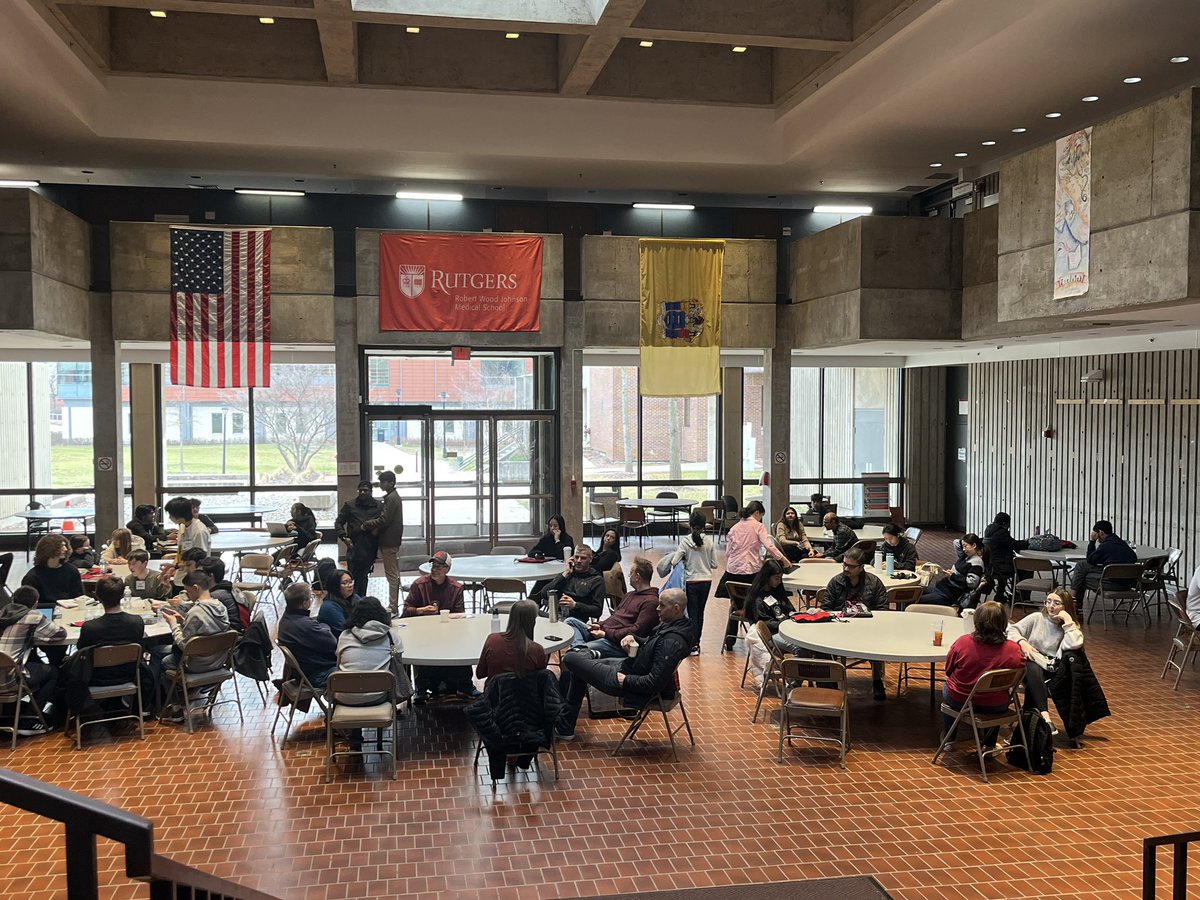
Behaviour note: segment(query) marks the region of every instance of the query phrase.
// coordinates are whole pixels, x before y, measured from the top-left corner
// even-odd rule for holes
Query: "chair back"
[[[0,701],[11,702],[19,695],[21,683],[21,674],[14,659],[6,653],[0,652]]]
[[[298,558],[302,562],[308,562],[313,559],[321,542],[322,538],[318,537],[308,543],[300,553]]]
[[[716,527],[719,513],[723,512],[723,508],[718,501],[718,506],[713,506],[713,501],[706,501],[698,508],[705,520],[704,527],[705,532],[712,532]]]
[[[738,513],[739,511],[738,505],[736,499],[731,495],[723,495],[721,499],[725,513]]]
[[[903,611],[907,613],[914,613],[936,615],[952,618],[958,617],[958,611],[951,606],[935,604],[927,604],[917,602],[909,605]]]
[[[619,515],[621,526],[629,525],[639,527],[646,524],[646,512],[643,507],[623,506],[619,506]]]
[[[867,554],[868,560],[872,559],[876,550],[877,546],[876,542],[872,540],[861,540],[853,544],[854,548],[858,549]]]
[[[1117,564],[1107,565],[1103,567],[1101,579],[1101,590],[1104,596],[1114,599],[1126,599],[1140,597],[1142,593],[1140,585],[1146,565],[1142,562],[1129,564]],[[1110,583],[1116,583],[1118,587],[1109,587]]]
[[[7,583],[14,561],[14,553],[9,552],[0,554],[0,590],[7,592]]]
[[[500,578],[485,578],[482,583],[484,589],[490,597],[493,594],[517,594],[524,598],[526,591],[526,583],[520,579]]]
[[[846,665],[832,660],[812,658],[785,657],[779,662],[785,681],[790,682],[806,681],[835,682],[836,689],[844,692],[846,687]]]
[[[222,668],[232,668],[232,651],[240,635],[231,630],[212,635],[198,635],[188,639],[183,645],[180,663],[181,671],[194,671],[187,665],[192,658],[217,658],[224,654],[224,661],[216,665],[203,667],[203,670]]]
[[[604,518],[605,507],[603,502],[590,501],[589,504],[589,513],[592,520],[597,521]]]
[[[668,491],[660,491],[655,495],[656,499],[665,498],[678,499],[678,493],[674,491]]]
[[[242,556],[240,562],[241,568],[254,570],[264,575],[273,563],[273,558],[270,554],[260,553],[247,553]]]
[[[524,557],[527,551],[523,546],[515,545],[498,545],[492,548],[489,555],[496,556],[503,556]]]
[[[973,686],[966,702],[971,703],[976,694],[1003,692],[1009,692],[1011,703],[1013,691],[1025,680],[1025,668],[1020,668],[1007,668],[990,670],[982,674]]]
[[[296,544],[285,544],[274,552],[272,566],[277,569],[282,569],[294,556],[297,551]]]
[[[911,608],[912,605],[919,605],[924,589],[922,585],[916,584],[890,588],[887,592],[889,604],[898,609]]]
[[[774,637],[765,621],[760,621],[756,623],[755,628],[759,639],[770,654],[775,663],[779,665],[785,657],[783,652],[775,642]]]
[[[93,648],[93,668],[104,668],[129,664],[138,662],[141,658],[142,652],[142,647],[138,642],[114,645],[101,645]]]
[[[725,584],[726,591],[730,598],[731,602],[731,611],[741,610],[746,603],[751,585],[748,583],[732,581],[727,581]]]
[[[1054,564],[1050,560],[1038,558],[1016,555],[1013,560],[1014,566],[1014,570],[1018,575],[1018,581],[1022,573],[1029,573],[1033,574],[1044,573],[1049,573],[1053,578],[1054,570]]]
[[[905,528],[906,522],[902,507],[889,506],[889,515],[891,523],[896,525],[901,528]]]
[[[1192,621],[1186,610],[1186,601],[1187,591],[1181,590],[1176,593],[1173,597],[1168,597],[1167,604],[1171,610],[1178,624],[1192,630],[1200,630]]]
[[[922,529],[911,526],[905,529],[904,536],[915,544],[920,540],[922,533]]]
[[[390,668],[371,671],[334,671],[327,677],[327,693],[333,697],[349,694],[369,694],[384,693],[394,698],[397,691],[395,677]]]

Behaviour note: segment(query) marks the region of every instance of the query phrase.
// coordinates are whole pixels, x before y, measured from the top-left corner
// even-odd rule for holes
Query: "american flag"
[[[270,229],[214,230],[175,228],[171,229],[171,274],[173,305],[171,324],[171,375],[173,384],[212,387],[270,386]]]

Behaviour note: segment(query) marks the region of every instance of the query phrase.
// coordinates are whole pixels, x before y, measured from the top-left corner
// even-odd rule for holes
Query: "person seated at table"
[[[129,574],[125,579],[125,586],[130,588],[132,596],[145,600],[158,601],[165,600],[173,591],[173,586],[169,578],[163,577],[161,572],[149,569],[150,554],[145,550],[134,550],[128,555]]]
[[[463,584],[448,576],[453,564],[452,556],[444,550],[438,550],[430,558],[430,574],[418,576],[411,586],[402,613],[404,617],[438,615],[444,610],[454,614],[463,614],[465,610]],[[476,698],[481,692],[472,683],[470,666],[414,666],[416,686],[415,702],[424,703],[435,698],[442,686],[464,698]]]
[[[666,561],[670,569],[682,562],[684,567],[685,592],[688,598],[687,615],[692,624],[695,642],[691,653],[699,654],[705,611],[712,584],[712,572],[717,566],[715,542],[704,530],[709,520],[701,509],[695,509],[689,516],[690,533],[680,538],[678,547]]]
[[[602,573],[606,572],[621,561],[620,539],[617,530],[613,528],[607,528],[601,538],[599,546],[595,552],[592,565],[595,570]]]
[[[888,609],[888,598],[887,591],[882,582],[876,575],[866,572],[864,568],[870,557],[863,548],[853,547],[844,554],[842,562],[842,572],[834,576],[827,585],[822,608],[832,612],[844,611],[851,605],[863,604],[871,611]],[[884,662],[877,660],[871,661],[874,699],[878,701],[887,700],[883,679],[884,673]],[[783,649],[795,652],[796,648],[784,643],[785,639],[777,635],[777,642]]]
[[[1048,708],[1049,698],[1048,683],[1065,651],[1077,650],[1083,647],[1084,641],[1073,596],[1066,588],[1058,588],[1048,593],[1042,610],[1027,614],[1019,621],[1008,624],[1007,637],[1018,645],[1025,659],[1026,679],[1025,707],[1036,709],[1051,727],[1053,734],[1057,734]]]
[[[633,561],[629,578],[631,589],[620,601],[610,616],[597,623],[591,624],[573,615],[564,620],[575,632],[571,648],[587,650],[594,658],[619,657],[626,655],[621,643],[628,634],[644,638],[658,623],[657,609],[659,589],[651,586],[653,567],[649,559],[638,557]]]
[[[24,673],[38,710],[44,710],[55,694],[59,665],[65,655],[66,628],[37,610],[40,605],[38,591],[32,586],[24,585],[14,590],[11,599],[0,608],[0,651],[12,658]],[[17,734],[24,736],[33,736],[46,733],[49,729],[41,724],[31,706],[26,713],[21,713]],[[11,724],[14,710],[6,705],[1,712],[6,723]],[[47,718],[49,722],[56,722],[64,718],[61,709],[56,716]],[[0,678],[0,690],[14,686]],[[39,650],[45,652],[46,658],[42,658]]]
[[[900,527],[894,524],[887,524],[882,529],[884,546],[882,551],[885,563],[889,556],[894,559],[893,571],[915,571],[918,560],[916,545],[906,537]]]
[[[108,545],[101,551],[100,558],[105,562],[111,565],[127,565],[130,553],[134,550],[145,550],[145,545],[142,539],[136,536],[127,528],[117,528],[111,533]]]
[[[1125,541],[1115,534],[1112,523],[1106,520],[1099,520],[1094,525],[1089,537],[1086,558],[1077,563],[1071,573],[1071,587],[1075,596],[1081,596],[1085,590],[1100,591],[1102,571],[1106,565],[1129,564],[1138,563],[1136,553]],[[1118,582],[1112,581],[1110,589],[1123,589],[1131,586],[1132,582],[1125,580]]]
[[[486,679],[500,674],[511,673],[520,675],[548,667],[548,658],[544,647],[534,639],[534,631],[538,615],[538,606],[533,600],[523,599],[516,602],[509,611],[508,623],[505,631],[490,634],[485,640],[475,674],[477,678]]]
[[[727,534],[725,571],[718,583],[714,596],[730,598],[725,586],[729,581],[751,583],[760,569],[764,553],[779,560],[787,571],[793,565],[775,544],[763,523],[765,508],[760,501],[754,500],[747,504],[739,513],[739,521],[732,526]],[[730,619],[726,629],[725,648],[732,651],[737,635],[737,620]]]
[[[315,688],[323,688],[326,684],[329,674],[337,668],[336,652],[338,639],[334,637],[328,626],[312,617],[310,613],[312,598],[310,586],[303,582],[294,582],[284,590],[285,609],[278,626],[276,640],[279,645],[285,647],[294,655],[301,670]]]
[[[397,681],[397,689],[392,699],[398,704],[408,699],[412,689],[402,662],[403,645],[391,630],[392,615],[376,597],[366,597],[359,600],[348,614],[336,645],[337,671],[352,672],[391,670]],[[337,702],[352,705],[371,705],[382,701],[382,694],[340,694],[335,697]]]
[[[191,499],[183,497],[175,497],[168,501],[164,508],[167,514],[178,528],[176,558],[177,562],[187,550],[195,548],[204,551],[206,558],[211,549],[210,532],[200,519],[195,516]]]
[[[301,502],[297,501],[292,506],[290,512],[291,518],[285,523],[285,527],[289,533],[295,537],[297,548],[302,549],[319,537],[315,515],[311,509]]]
[[[784,511],[782,519],[774,525],[774,536],[780,547],[789,560],[794,563],[806,558],[813,558],[821,556],[821,551],[815,550],[808,537],[805,529],[794,506],[788,506]]]
[[[202,563],[209,558],[208,552],[196,547],[178,554],[178,564],[164,564],[160,570],[162,577],[168,579],[176,590],[175,593],[180,593],[183,586],[183,580],[187,574],[197,571]]]
[[[974,631],[957,638],[949,649],[944,663],[945,675],[943,694],[945,704],[956,710],[960,710],[979,678],[988,671],[998,669],[1024,669],[1025,660],[1019,647],[1007,638],[1008,617],[1003,605],[995,601],[987,601],[980,605],[974,617]],[[1000,691],[976,695],[973,700],[974,711],[982,713],[998,713],[1008,709],[1008,692]],[[957,738],[950,731],[954,721],[954,716],[943,715],[943,743],[950,744]],[[982,742],[985,749],[992,749],[996,743],[998,728],[983,731]]]
[[[146,504],[135,507],[134,516],[126,526],[134,536],[141,538],[146,549],[151,550],[157,543],[164,542],[168,539],[168,534],[164,528],[156,522],[157,511],[153,505]]]
[[[635,657],[594,659],[589,653],[571,652],[564,655],[559,688],[566,700],[555,733],[560,740],[574,740],[578,716],[589,685],[604,693],[622,698],[629,706],[641,708],[661,693],[667,700],[675,695],[674,676],[680,662],[688,656],[694,642],[692,626],[685,614],[687,599],[684,590],[670,588],[659,595],[657,608],[659,623],[645,639],[628,635],[621,641],[628,654],[628,646],[636,643],[639,649]]]
[[[201,499],[193,497],[189,499],[193,512],[193,517],[199,520],[208,531],[209,535],[214,535],[218,533],[219,529],[213,519],[207,515],[203,514],[200,510],[202,503]]]
[[[566,531],[564,518],[557,513],[549,517],[546,531],[527,553],[528,557],[555,561],[569,557],[564,555],[566,549],[575,547],[575,541]],[[540,601],[548,584],[551,579],[539,579],[528,593],[531,598]]]
[[[165,607],[160,611],[171,628],[174,648],[163,657],[162,662],[165,669],[175,668],[178,663],[183,646],[191,637],[221,634],[232,629],[225,605],[211,595],[213,581],[211,576],[202,571],[192,571],[183,578],[186,595],[189,604],[186,613],[171,607]],[[225,661],[223,654],[219,656],[193,658],[190,671],[202,672],[218,667]]]
[[[814,493],[810,495],[809,506],[809,514],[819,517],[823,517],[826,513],[830,511],[830,503],[828,497],[819,493]]]
[[[90,570],[93,566],[97,566],[99,561],[98,555],[91,545],[90,539],[87,535],[76,534],[70,536],[69,543],[71,551],[68,559],[68,563],[78,569],[84,571]]]
[[[22,578],[21,584],[35,588],[38,594],[38,606],[42,608],[53,608],[58,600],[79,598],[84,592],[79,569],[66,563],[71,553],[68,541],[60,534],[50,534],[42,537],[35,546],[34,564]]]
[[[955,563],[945,577],[926,587],[919,602],[926,604],[950,605],[958,609],[968,608],[972,605],[986,570],[986,551],[978,535],[969,533],[953,542],[957,557]]]
[[[356,593],[353,574],[344,569],[336,569],[326,576],[324,596],[317,613],[317,620],[327,624],[334,635],[340,637],[353,608],[362,598]]]
[[[224,562],[219,556],[212,556],[197,563],[197,570],[209,575],[213,582],[210,592],[211,596],[225,607],[228,616],[231,629],[243,634],[252,619],[250,606],[244,594],[226,579],[226,567]]]
[[[840,562],[844,556],[858,541],[856,533],[835,514],[830,512],[824,515],[823,526],[825,530],[832,533],[832,541],[825,551],[824,557]]]
[[[780,623],[796,612],[787,590],[782,586],[783,568],[774,560],[766,560],[747,592],[747,600],[743,610],[743,618],[747,629],[746,642],[749,658],[749,668],[756,692],[761,688],[763,678],[770,661],[770,650],[760,642],[757,626],[759,622],[764,622],[773,636],[778,636]]]
[[[1012,582],[1015,570],[1013,559],[1017,552],[1028,549],[1028,542],[1013,539],[1010,531],[1011,519],[1008,513],[999,511],[983,533],[983,543],[988,552],[988,559],[990,566],[987,572],[992,581],[996,599],[1002,602],[1007,595],[1008,586]]]
[[[111,575],[100,579],[95,585],[95,595],[105,611],[97,618],[83,621],[76,648],[81,651],[89,647],[135,643],[144,646],[145,624],[141,617],[122,610],[125,585],[123,580]],[[155,698],[155,683],[150,669],[136,661],[129,664],[93,669],[87,685],[106,686],[133,682],[135,678],[141,680],[144,709],[149,709]],[[129,698],[119,698],[109,703],[113,706],[127,702]],[[72,704],[78,710],[84,704]],[[66,695],[72,697],[69,688]]]
[[[591,547],[582,543],[565,563],[563,572],[546,582],[545,595],[556,593],[559,606],[567,609],[567,614],[581,621],[599,617],[603,611],[607,595],[603,575],[592,567],[594,555]]]

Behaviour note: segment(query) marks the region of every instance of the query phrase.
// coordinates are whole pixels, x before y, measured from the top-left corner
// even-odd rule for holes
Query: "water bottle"
[[[884,555],[882,549],[877,547],[874,554],[874,567],[877,572],[882,570],[884,565]]]
[[[895,559],[894,555],[890,554],[886,556],[886,575],[889,577],[893,576],[895,567]]]
[[[500,615],[497,607],[493,605],[491,613],[491,620],[490,627],[491,633],[499,633],[502,629]]]
[[[126,612],[130,611],[132,607],[132,592],[130,587],[127,584],[124,590],[121,606],[122,610]]]
[[[557,624],[559,612],[558,603],[559,595],[557,591],[547,593],[547,597],[549,621]]]

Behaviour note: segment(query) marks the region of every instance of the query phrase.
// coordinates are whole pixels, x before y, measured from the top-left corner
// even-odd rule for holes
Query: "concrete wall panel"
[[[637,348],[639,344],[640,320],[640,303],[634,300],[588,300],[584,302],[584,347]],[[773,345],[776,328],[776,313],[779,308],[773,304],[724,304],[722,308],[722,324],[721,347],[728,349],[766,349]]]
[[[1053,241],[1054,163],[1055,148],[1051,143],[1036,148],[1003,163],[1000,172],[999,226],[997,244],[999,253],[1003,254],[1047,244]]]
[[[789,246],[791,274],[789,296],[795,302],[799,302],[833,296],[857,289],[862,283],[863,218],[859,217],[794,242]]]
[[[91,304],[97,302],[108,303],[108,295],[93,295],[84,289],[58,281],[38,273],[32,273],[32,284],[33,328],[46,333],[88,341],[91,337],[89,320]]]
[[[859,338],[863,340],[957,340],[961,334],[961,297],[959,291],[890,288],[886,289],[865,289],[859,292]]]
[[[31,265],[30,208],[32,193],[26,190],[16,189],[0,189],[0,272],[30,272]]]
[[[31,243],[31,270],[54,280],[85,290],[91,285],[91,258],[90,229],[87,223],[35,193],[31,193],[29,212]]]
[[[958,226],[955,220],[940,218],[922,218],[870,216],[861,219],[861,288],[946,289],[954,283],[952,259],[954,251],[952,233]]]
[[[832,346],[858,341],[861,336],[860,313],[860,291],[854,290],[797,304],[792,307],[791,319],[794,325],[794,345],[798,350]]]
[[[1035,248],[1004,254],[998,257],[997,267],[998,281],[997,312],[998,320],[1002,322],[1044,315],[1052,293],[1053,283],[1053,246],[1048,243]],[[1003,211],[1000,218],[1003,223]]]
[[[994,283],[997,278],[997,248],[1000,205],[994,205],[967,214],[963,219],[963,252],[962,283],[964,287]]]
[[[32,301],[33,292],[31,272],[25,271],[0,271],[0,298],[4,298],[0,305],[0,328],[25,330],[33,328],[34,319]]]

